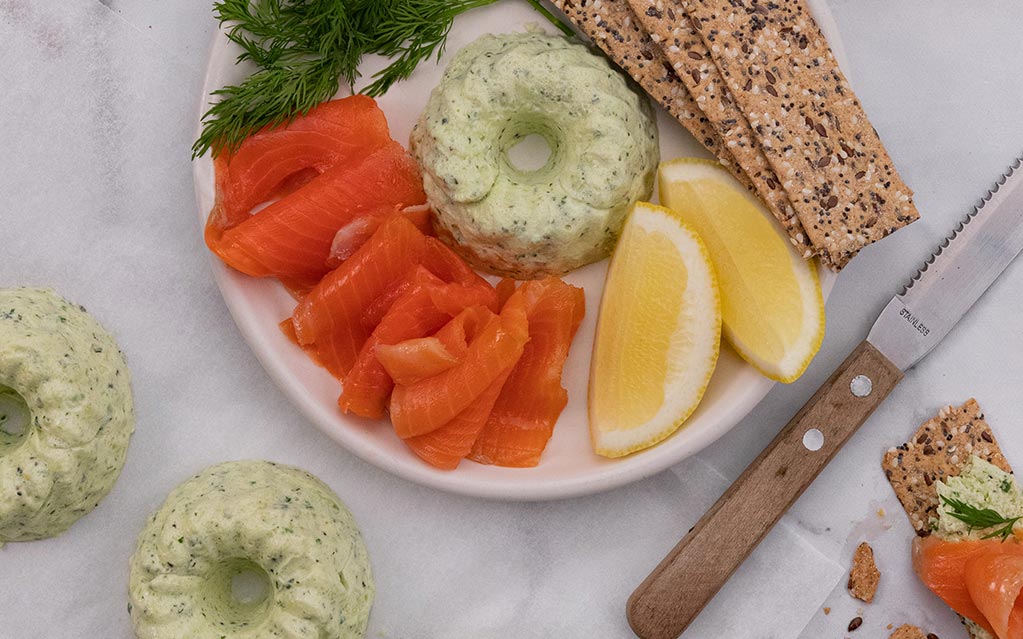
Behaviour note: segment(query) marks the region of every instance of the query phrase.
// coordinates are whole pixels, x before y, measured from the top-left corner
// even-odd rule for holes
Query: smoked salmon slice
[[[330,270],[327,263],[336,234],[366,209],[392,205],[411,206],[425,203],[425,198],[418,166],[399,143],[391,141],[359,161],[335,164],[303,186],[235,225],[224,228],[212,214],[206,229],[206,241],[210,249],[233,268],[254,277],[272,276],[296,286],[313,285]]]
[[[247,138],[235,152],[218,154],[214,160],[216,180],[216,201],[207,223],[214,234],[239,224],[249,217],[253,207],[291,192],[335,164],[353,162],[392,142],[384,114],[373,99],[362,94],[323,103],[284,126],[266,128]]]
[[[376,356],[376,349],[382,345],[396,344],[405,340],[427,336],[436,331],[467,307],[482,306],[496,309],[496,292],[484,281],[477,285],[467,286],[460,283],[447,283],[422,266],[415,268],[414,283],[411,289],[396,300],[362,346],[352,369],[344,380],[339,405],[343,412],[350,412],[364,417],[377,418],[383,417],[394,384],[391,377]]]
[[[455,367],[411,385],[397,385],[392,394],[390,406],[391,419],[396,433],[404,440],[430,433],[449,423],[470,406],[517,362],[529,337],[527,320],[524,305],[509,302],[502,310],[500,315],[490,317],[481,328],[473,332],[461,362]]]
[[[447,282],[460,283],[469,286],[477,286],[492,288],[486,281],[474,271],[456,254],[436,238],[428,237],[426,241],[426,248],[421,262],[428,270]],[[363,317],[364,325],[371,327],[376,326],[397,298],[404,294],[412,285],[412,281],[407,278],[368,306]],[[497,306],[495,313],[501,307]]]
[[[463,359],[468,349],[468,343],[483,324],[491,318],[497,309],[485,307],[467,307],[432,336],[408,340],[392,345],[382,345],[376,349],[376,356],[396,384],[408,385],[416,383],[451,368]]]
[[[426,251],[426,237],[406,216],[389,217],[371,238],[337,269],[328,274],[299,302],[292,316],[294,332],[297,342],[338,379],[344,379],[353,366],[362,347],[375,327],[365,325],[363,318],[366,308],[409,276],[422,261]]]
[[[498,376],[468,407],[447,423],[431,432],[404,440],[407,446],[419,457],[436,468],[447,470],[454,470],[471,450],[474,442],[483,428],[512,369],[509,368]]]
[[[996,637],[1008,639],[1020,639],[1023,635],[1023,606],[1017,605],[1020,593],[1023,588],[1023,553],[1016,542],[1012,552],[1006,552],[1006,548],[989,546],[966,564],[964,576],[967,588],[972,599],[991,626]]]
[[[502,308],[510,297],[516,292],[516,280],[508,278],[502,278],[496,286],[499,302]]]
[[[453,470],[468,453],[483,427],[510,372],[510,368],[497,377],[469,406],[450,421],[431,432],[404,440],[414,453],[428,463],[442,470]],[[463,359],[476,334],[494,316],[489,310],[482,307],[473,307],[466,310],[430,338],[459,361]],[[415,362],[410,351],[406,366],[419,369],[419,373],[410,383],[415,383],[426,377],[421,374],[430,366],[431,356],[424,353]]]
[[[407,207],[403,208],[394,204],[361,212],[335,235],[326,264],[329,269],[336,269],[372,236],[389,216],[403,215],[425,234],[432,233],[432,210],[425,206]],[[309,292],[315,284],[290,281],[281,282],[296,301],[301,301]],[[366,325],[371,326],[378,324],[383,313],[397,297],[397,293],[387,299],[380,299],[369,313],[375,313],[375,320]]]
[[[489,288],[493,288],[460,257],[451,249],[435,237],[428,237],[427,242],[427,248],[423,263],[433,273],[442,279],[449,282],[457,282],[469,286],[485,285]]]
[[[337,231],[332,242],[326,265],[332,270],[338,267],[346,260],[379,229],[384,220],[392,215],[404,215],[426,235],[432,234],[432,212],[430,208],[425,206],[419,206],[403,208],[396,205],[387,205],[362,212],[350,222]]]
[[[555,278],[525,282],[508,299],[506,305],[521,304],[527,314],[529,340],[496,401],[491,414],[469,454],[469,458],[480,463],[514,467],[536,467],[558,419],[567,402],[567,392],[561,385],[562,372],[572,341],[584,316],[585,303],[583,290]]]
[[[451,351],[435,336],[409,339],[396,344],[378,344],[374,350],[374,354],[395,384],[409,385],[438,374],[453,367],[459,363],[460,357]]]
[[[1013,540],[1003,542],[997,539],[947,541],[932,537],[914,539],[913,550],[914,570],[925,585],[962,616],[976,623],[999,639],[1023,639],[1023,601],[1019,598],[1023,586],[1023,544]]]

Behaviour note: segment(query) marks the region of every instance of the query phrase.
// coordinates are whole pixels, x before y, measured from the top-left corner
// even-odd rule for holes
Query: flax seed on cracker
[[[648,33],[655,37],[664,55],[731,153],[755,186],[756,191],[774,217],[780,222],[794,244],[806,258],[815,253],[780,181],[771,167],[745,116],[733,100],[706,46],[685,12],[681,0],[627,0],[637,18]]]
[[[803,0],[682,0],[685,9],[713,58],[734,101],[745,114],[767,158],[783,186],[812,244],[828,266],[838,271],[864,247],[919,218],[909,187],[902,181]]]

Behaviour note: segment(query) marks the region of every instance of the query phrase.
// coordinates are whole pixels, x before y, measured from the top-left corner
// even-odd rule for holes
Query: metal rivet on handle
[[[823,447],[825,438],[822,432],[815,428],[806,431],[802,439],[804,447],[810,451],[818,451]]]
[[[864,375],[858,375],[851,380],[850,385],[850,390],[854,396],[862,398],[870,395],[872,391],[872,380],[868,377]]]

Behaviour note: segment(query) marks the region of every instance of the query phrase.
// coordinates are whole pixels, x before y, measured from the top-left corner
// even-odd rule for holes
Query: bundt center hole
[[[258,604],[266,599],[269,594],[269,583],[267,574],[259,568],[246,568],[232,576],[231,588],[233,598],[241,604],[246,605]]]
[[[210,619],[226,627],[248,627],[259,624],[268,612],[273,601],[273,587],[269,576],[265,570],[255,563],[247,559],[237,558],[224,561],[213,568],[207,577],[208,588],[204,596],[204,614]]]
[[[6,386],[0,385],[0,457],[18,448],[27,438],[30,430],[31,416],[28,406],[23,397],[16,391]]]
[[[508,149],[507,153],[510,164],[516,169],[523,172],[532,172],[543,168],[548,162],[552,153],[552,149],[546,137],[537,133],[532,133],[527,135]]]

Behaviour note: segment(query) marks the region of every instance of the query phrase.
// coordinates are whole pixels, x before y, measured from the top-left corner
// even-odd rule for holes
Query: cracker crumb
[[[852,567],[847,586],[851,596],[868,603],[872,602],[875,595],[880,577],[880,573],[876,566],[872,549],[868,543],[862,541],[857,548],[853,556]]]
[[[895,632],[890,635],[889,639],[926,639],[926,636],[920,628],[909,624],[904,624],[896,629]]]

